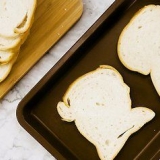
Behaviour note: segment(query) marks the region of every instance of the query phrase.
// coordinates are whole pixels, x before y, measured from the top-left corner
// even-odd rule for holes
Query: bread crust
[[[133,71],[137,72],[144,75],[148,75],[150,74],[152,81],[158,94],[160,95],[160,78],[156,78],[157,76],[159,77],[160,69],[158,72],[158,68],[160,68],[160,55],[159,57],[160,49],[160,41],[159,37],[160,33],[159,27],[160,29],[160,19],[159,21],[160,13],[160,5],[155,5],[151,4],[143,7],[133,16],[129,22],[124,28],[121,33],[117,44],[117,50],[118,56],[123,65],[130,70]]]
[[[14,38],[18,36],[20,35],[18,34],[22,34],[24,33],[28,30],[29,30],[32,25],[36,8],[37,4],[37,0],[30,0],[30,4],[31,2],[30,6],[27,6],[28,7],[25,14],[23,16],[20,22],[17,22],[17,25],[15,26],[16,27],[11,29],[10,27],[10,31],[4,33],[0,31],[0,37],[9,38]],[[20,3],[21,6],[23,3],[23,6],[25,2],[26,4],[27,5],[27,1],[22,2],[21,0],[17,0],[20,1],[16,3]],[[8,3],[4,1],[2,5],[4,5],[5,8],[5,4],[6,4]],[[7,11],[7,9],[3,9],[6,11]],[[13,9],[14,11],[14,8]]]
[[[156,115],[153,111],[145,107],[141,107],[131,108],[130,89],[124,82],[122,76],[116,69],[111,66],[106,65],[102,65],[96,69],[85,74],[77,78],[68,88],[66,92],[63,97],[63,101],[58,102],[57,106],[57,110],[63,121],[72,122],[73,120],[79,132],[90,142],[96,147],[100,159],[105,160],[113,160],[120,151],[126,142],[130,135],[139,130],[143,125],[151,120]]]
[[[19,22],[15,28],[11,28],[13,29],[13,33],[12,30],[11,30],[5,34],[3,34],[0,30],[0,82],[4,81],[7,77],[11,71],[12,67],[14,64],[19,54],[21,46],[25,41],[30,33],[30,29],[32,26],[34,19],[34,14],[36,9],[37,1],[37,0],[26,1],[22,2],[21,0],[17,0],[17,3],[23,5],[29,5],[26,7],[28,7],[26,11],[26,15],[23,17],[21,22]],[[10,8],[12,5],[13,1],[11,0],[7,1],[3,0],[4,1],[0,1],[1,6],[3,11],[1,12],[5,11],[7,12],[8,7]],[[3,18],[5,18],[4,17],[3,13],[1,18],[1,22]],[[7,6],[7,4],[10,5],[10,6]],[[20,17],[22,17],[21,15]],[[2,29],[2,26],[1,27]]]

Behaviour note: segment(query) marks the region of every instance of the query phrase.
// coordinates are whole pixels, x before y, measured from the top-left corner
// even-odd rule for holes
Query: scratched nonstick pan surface
[[[117,69],[123,77],[125,82],[131,88],[131,93],[132,107],[141,106],[147,107],[151,109],[156,113],[156,117],[129,138],[124,146],[115,159],[116,160],[130,160],[134,159],[141,160],[158,160],[160,157],[160,98],[155,90],[149,75],[145,76],[128,70],[121,63],[117,55],[117,44],[118,38],[122,30],[132,17],[139,9],[148,4],[160,4],[160,0],[117,0],[96,22],[79,40],[62,58],[44,77],[28,94],[20,103],[17,109],[17,117],[20,124],[40,143],[55,157],[58,159],[65,159],[72,160],[76,159],[83,160],[99,160],[95,147],[82,136],[78,131],[74,123],[69,123],[62,121],[56,110],[57,103],[62,100],[64,94],[68,87],[75,79],[84,74],[95,69],[100,65],[110,65]]]

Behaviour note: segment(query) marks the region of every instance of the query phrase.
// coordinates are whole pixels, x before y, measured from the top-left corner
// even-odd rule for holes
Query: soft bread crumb
[[[27,38],[30,32],[30,29],[33,23],[34,17],[34,13],[36,8],[37,0],[3,0],[1,1],[0,2],[0,82],[4,81],[8,76],[11,71],[12,67],[14,64],[17,58],[20,51],[20,48]]]
[[[122,77],[117,70],[110,66],[104,65],[99,67],[99,68],[80,77],[71,84],[68,89],[63,98],[63,102],[59,102],[57,106],[57,110],[62,119],[68,122],[74,121],[76,126],[81,134],[93,144],[94,144],[97,149],[98,154],[101,160],[110,160],[114,159],[126,142],[130,135],[139,130],[143,125],[151,120],[156,115],[153,111],[147,108],[143,107],[139,107],[132,109],[131,108],[130,90],[128,86],[124,82]]]
[[[159,39],[160,31],[160,5],[147,5],[138,11],[133,17],[123,30],[119,37],[117,49],[119,58],[120,60],[124,65],[124,66],[133,71],[139,72],[140,73],[146,75],[150,74],[151,76],[152,81],[159,95],[160,95],[160,42],[160,37]]]

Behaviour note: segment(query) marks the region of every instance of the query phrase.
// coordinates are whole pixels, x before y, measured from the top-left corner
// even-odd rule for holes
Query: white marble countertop
[[[88,29],[102,14],[113,2],[115,0],[83,0],[84,8],[83,14],[81,18],[71,30],[54,46],[52,48],[34,67],[30,70],[28,74],[23,77],[16,85],[0,102],[0,160],[54,160],[55,158],[51,155],[26,131],[21,127],[17,120],[16,115],[16,110],[19,103],[22,99],[33,87],[55,64],[73,45]],[[70,41],[67,40],[70,39]]]

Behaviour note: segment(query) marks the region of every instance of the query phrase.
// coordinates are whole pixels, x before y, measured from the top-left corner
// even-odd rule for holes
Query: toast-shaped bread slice
[[[119,152],[126,142],[130,135],[137,131],[146,123],[153,119],[155,113],[151,110],[147,108],[143,107],[137,107],[132,109],[131,106],[130,91],[129,87],[125,84],[122,77],[117,70],[110,66],[103,65],[99,67],[99,68],[84,75],[75,80],[69,87],[64,96],[62,101],[57,104],[57,110],[63,121],[71,122],[74,121],[76,126],[81,134],[94,145],[97,149],[98,154],[101,160],[113,160]]]
[[[14,37],[20,34],[25,32],[30,28],[31,24],[33,21],[33,16],[35,11],[36,5],[36,0],[1,0],[0,3],[0,36],[5,37]]]
[[[130,21],[125,27],[119,37],[117,49],[119,58],[125,67],[133,71],[139,72],[140,73],[146,75],[150,74],[151,76],[152,81],[159,95],[160,95],[160,17],[160,5],[147,5],[141,9],[134,15]]]

